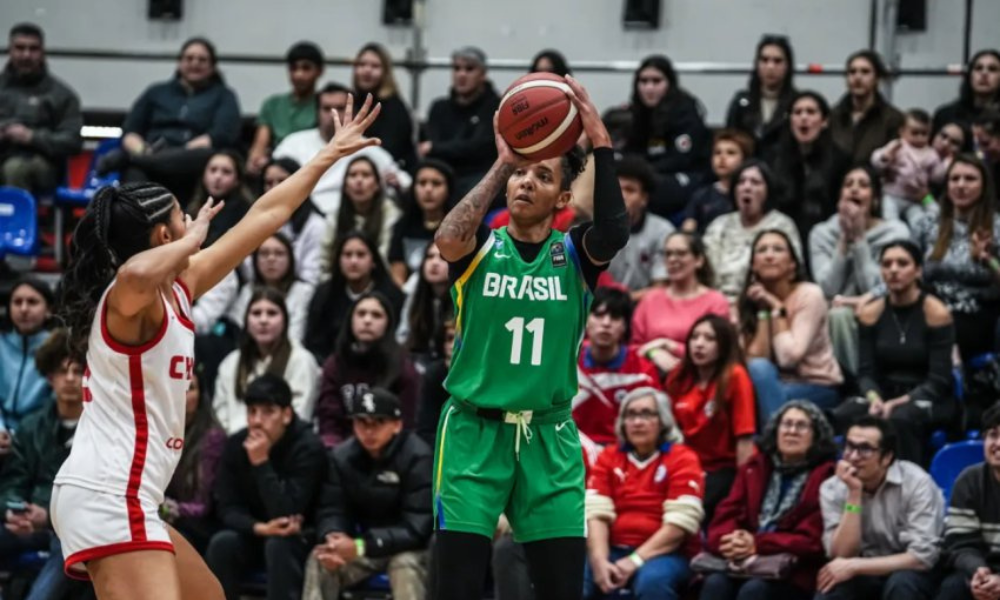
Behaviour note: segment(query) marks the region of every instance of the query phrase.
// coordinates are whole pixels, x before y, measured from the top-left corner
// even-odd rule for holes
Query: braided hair
[[[81,356],[86,356],[87,344],[96,309],[102,295],[117,273],[118,268],[133,256],[150,248],[150,233],[155,225],[168,223],[176,201],[172,193],[159,184],[150,183],[124,184],[118,188],[107,186],[97,191],[74,232],[70,246],[70,258],[61,286],[57,312],[69,332],[69,343],[74,352]]]

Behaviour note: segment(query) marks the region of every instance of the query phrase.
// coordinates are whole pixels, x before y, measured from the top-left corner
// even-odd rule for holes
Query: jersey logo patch
[[[654,483],[660,483],[666,478],[667,472],[666,466],[662,464],[657,467],[654,477]]]
[[[505,259],[511,257],[508,255],[503,253],[504,248],[504,244],[503,240],[498,238],[494,243],[494,250],[493,257],[497,259]]]
[[[551,245],[551,251],[550,249],[552,264],[553,267],[565,267],[567,263],[564,243],[556,242]]]

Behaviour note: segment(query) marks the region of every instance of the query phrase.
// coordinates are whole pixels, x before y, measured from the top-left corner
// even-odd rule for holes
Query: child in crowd
[[[906,112],[904,124],[899,131],[900,137],[872,153],[872,165],[882,173],[884,193],[883,202],[883,217],[887,220],[904,220],[911,226],[924,214],[937,208],[932,197],[928,196],[930,183],[941,182],[950,160],[942,158],[930,143],[931,117],[925,110],[913,109]]]
[[[703,234],[709,223],[720,215],[733,211],[735,207],[730,197],[731,176],[738,166],[747,159],[754,156],[754,141],[747,133],[733,129],[724,129],[717,132],[714,137],[711,164],[716,181],[700,188],[694,192],[685,209],[681,228],[684,232]]]

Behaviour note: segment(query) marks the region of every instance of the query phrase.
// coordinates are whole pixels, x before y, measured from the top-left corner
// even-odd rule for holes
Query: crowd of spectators
[[[638,598],[847,598],[1000,600],[1000,297],[1000,225],[996,179],[1000,167],[1000,51],[980,50],[967,64],[957,99],[934,110],[893,106],[878,90],[891,74],[877,53],[863,49],[846,59],[846,92],[833,104],[818,92],[796,88],[791,40],[771,34],[760,38],[747,88],[734,94],[723,129],[711,131],[701,105],[664,54],[641,59],[625,107],[610,110],[618,177],[632,229],[628,245],[599,278],[578,359],[579,393],[571,400],[587,471],[588,561],[584,597],[605,598],[628,586]],[[120,149],[104,157],[99,170],[166,184],[191,213],[210,198],[227,201],[205,240],[210,245],[244,215],[255,199],[306,164],[334,135],[333,112],[372,93],[383,109],[370,133],[383,141],[330,168],[293,218],[194,306],[198,361],[188,395],[185,450],[160,513],[200,550],[231,600],[262,570],[268,599],[335,600],[343,590],[386,571],[395,599],[420,600],[428,595],[433,447],[456,333],[449,269],[432,240],[439,223],[497,158],[491,119],[499,101],[483,50],[465,46],[452,54],[452,86],[419,125],[401,95],[386,48],[368,43],[356,54],[350,85],[323,81],[324,53],[314,43],[300,42],[287,51],[290,90],[273,94],[261,105],[250,146],[240,147],[240,101],[223,77],[212,42],[195,37],[182,45],[175,75],[146,89],[127,112]],[[0,494],[6,503],[0,562],[30,551],[51,551],[27,596],[33,600],[89,594],[61,574],[59,544],[46,514],[53,479],[89,397],[85,367],[68,357],[49,285],[26,275],[13,286],[0,339]],[[67,158],[80,150],[81,101],[47,69],[42,30],[22,23],[10,30],[8,63],[0,78],[0,162],[2,183],[42,194],[57,184]],[[935,430],[955,440],[977,429],[984,442],[984,463],[964,471],[948,503],[927,473]],[[517,532],[497,524],[493,577],[500,600],[533,597]],[[589,218],[592,181],[585,171],[553,225],[563,230]],[[565,56],[548,49],[533,59],[532,71],[571,72]],[[496,228],[507,220],[500,197],[488,221]]]

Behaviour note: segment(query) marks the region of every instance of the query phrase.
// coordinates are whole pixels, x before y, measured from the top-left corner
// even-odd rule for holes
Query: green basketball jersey
[[[522,259],[505,227],[492,232],[451,290],[456,312],[456,338],[451,366],[445,385],[451,396],[484,408],[497,408],[509,411],[542,410],[568,404],[577,391],[577,359],[591,300],[591,296],[580,267],[579,249],[575,248],[569,235],[553,230],[533,262],[527,263]]]

